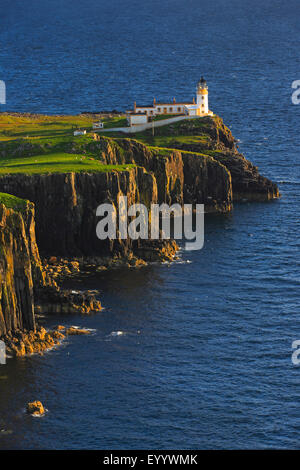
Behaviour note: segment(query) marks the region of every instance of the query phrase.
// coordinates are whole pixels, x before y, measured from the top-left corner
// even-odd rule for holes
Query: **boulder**
[[[27,408],[26,408],[28,413],[34,416],[41,416],[45,414],[45,409],[43,405],[40,401],[33,401],[35,402],[30,402],[27,404]]]

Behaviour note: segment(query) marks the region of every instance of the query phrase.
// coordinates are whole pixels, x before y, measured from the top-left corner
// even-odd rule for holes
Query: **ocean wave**
[[[26,408],[23,408],[22,413],[23,414],[24,414],[30,417],[35,418],[44,418],[49,411],[47,408],[44,408],[45,411],[46,412],[41,415],[37,414],[32,414],[28,413]]]
[[[281,180],[277,182],[279,183],[277,184],[288,185],[300,185],[300,181],[290,180]]]
[[[116,331],[112,331],[108,336],[112,337],[116,337],[125,335],[126,333],[124,331],[118,330]]]

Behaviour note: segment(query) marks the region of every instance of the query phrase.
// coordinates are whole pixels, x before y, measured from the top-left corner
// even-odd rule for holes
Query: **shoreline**
[[[100,203],[107,202],[118,208],[119,198],[125,196],[130,206],[140,202],[148,209],[152,204],[185,205],[204,204],[206,214],[231,214],[234,201],[270,201],[280,196],[277,185],[261,175],[256,167],[238,152],[235,139],[220,117],[216,116],[189,120],[158,128],[154,138],[148,130],[131,140],[119,135],[113,137],[88,135],[78,138],[73,136],[73,128],[80,123],[92,125],[93,114],[47,116],[41,114],[19,113],[1,113],[2,130],[0,134],[0,158],[3,164],[0,179],[0,222],[2,226],[2,243],[4,250],[0,255],[0,259],[7,268],[1,281],[5,294],[0,311],[0,338],[24,330],[39,334],[35,314],[88,314],[101,311],[102,307],[94,292],[65,290],[57,283],[84,273],[95,273],[118,267],[139,268],[153,262],[170,262],[175,259],[179,248],[175,240],[141,240],[121,239],[99,240],[96,236],[97,217],[96,208]],[[118,113],[112,113],[114,122],[118,123]],[[13,117],[15,121],[5,123],[6,117]],[[40,338],[32,337],[31,342],[36,342]],[[7,306],[13,304],[13,312]]]

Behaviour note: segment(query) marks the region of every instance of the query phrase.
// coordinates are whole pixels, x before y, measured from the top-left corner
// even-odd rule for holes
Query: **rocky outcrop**
[[[122,172],[114,171],[106,173],[100,173],[33,175],[9,175],[0,177],[1,190],[6,191],[8,190],[15,195],[29,199],[35,203],[36,207],[37,240],[40,251],[44,254],[70,256],[97,256],[120,252],[125,253],[132,248],[130,240],[108,240],[100,241],[96,236],[96,225],[99,220],[96,216],[96,209],[100,203],[111,203],[117,206],[117,200],[120,195],[125,195],[128,199],[128,205],[137,202],[142,202],[148,205],[150,201],[157,201],[157,188],[155,179],[142,168],[132,168]]]
[[[278,198],[280,196],[278,186],[267,178],[261,175],[256,167],[241,154],[237,152],[223,150],[223,151],[214,154],[214,159],[223,164],[230,172],[232,179],[233,200],[236,202],[244,200],[253,201],[266,201]]]
[[[67,328],[64,326],[58,325],[54,330],[46,330],[45,328],[41,327],[28,331],[17,330],[13,334],[7,334],[2,338],[5,340],[7,352],[17,357],[22,357],[29,354],[42,354],[46,351],[60,344],[64,340],[66,336],[77,335],[87,335],[92,334],[90,330],[84,328],[72,327]]]
[[[171,147],[184,151],[188,151],[194,153],[205,153],[209,155],[216,161],[223,165],[230,173],[232,181],[232,185],[233,201],[240,201],[244,199],[251,201],[266,201],[280,197],[277,185],[267,178],[261,175],[256,167],[239,152],[236,143],[236,141],[231,132],[224,124],[220,117],[214,116],[192,121],[183,121],[180,126],[170,129],[174,137],[171,143]],[[156,132],[157,135],[164,132],[162,128],[158,128]],[[190,139],[186,138],[184,143],[180,136],[191,137]],[[197,136],[197,139],[193,139],[192,136]]]
[[[28,202],[23,219],[22,213],[6,207],[0,203],[0,337],[6,335],[11,332],[21,329],[26,329],[30,330],[35,329],[34,307],[33,296],[33,282],[30,251],[30,245],[26,231],[26,226],[24,222],[27,213],[33,210],[33,205]]]
[[[54,286],[48,286],[37,289],[36,301],[34,309],[35,313],[44,314],[89,314],[102,311],[101,302],[96,299],[95,294],[88,291],[76,291],[64,290],[56,285]]]
[[[208,155],[194,154],[190,152],[183,152],[172,149],[146,148],[146,146],[132,139],[123,139],[118,141],[119,146],[125,151],[121,155],[121,159],[126,158],[126,163],[134,163],[141,165],[154,174],[157,182],[159,203],[164,202],[168,204],[178,203],[183,204],[205,204],[205,208],[206,212],[226,212],[232,210],[232,200],[231,177],[229,172],[224,165],[217,162]]]
[[[70,336],[87,335],[91,334],[91,331],[87,329],[81,328],[69,327],[71,328],[69,328],[65,330],[65,334]]]
[[[36,400],[36,401],[28,403],[26,409],[28,414],[30,414],[33,416],[41,416],[45,414],[45,409],[42,403],[41,402]]]
[[[41,354],[59,344],[65,336],[58,331],[46,331],[46,329],[42,327],[31,330],[18,330],[11,333],[6,334],[3,338],[6,344],[6,348],[8,353],[13,355],[17,357],[22,357],[29,354]]]
[[[35,317],[35,310],[46,313],[56,312],[69,313],[87,313],[101,310],[101,304],[91,292],[74,292],[60,289],[55,282],[43,269],[38,250],[35,237],[34,206],[30,201],[23,201],[22,208],[12,208],[0,203],[0,338],[4,339],[9,351],[16,355],[22,355],[26,353],[39,352],[55,345],[58,338],[58,333],[50,334],[43,329],[37,328]]]
[[[205,204],[205,212],[226,212],[232,210],[232,199],[231,176],[227,168],[220,162],[208,155],[187,151],[181,151],[174,149],[148,147],[137,140],[129,139],[117,139],[117,141],[104,137],[98,136],[98,140],[87,145],[85,149],[81,147],[77,148],[74,143],[68,150],[74,152],[82,151],[93,152],[104,164],[135,164],[143,167],[149,172],[154,175],[157,183],[158,202],[170,204],[176,203],[183,204]]]

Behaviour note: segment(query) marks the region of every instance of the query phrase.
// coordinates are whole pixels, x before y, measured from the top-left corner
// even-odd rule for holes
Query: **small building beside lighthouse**
[[[199,116],[199,117],[214,114],[209,110],[208,103],[208,88],[206,80],[202,77],[197,83],[196,92],[196,100],[194,97],[191,101],[181,102],[177,102],[174,97],[171,103],[161,102],[157,102],[154,97],[152,105],[137,105],[135,101],[133,110],[127,111],[127,120],[129,125],[131,126],[144,124],[150,121],[153,117],[161,115],[174,115]]]

